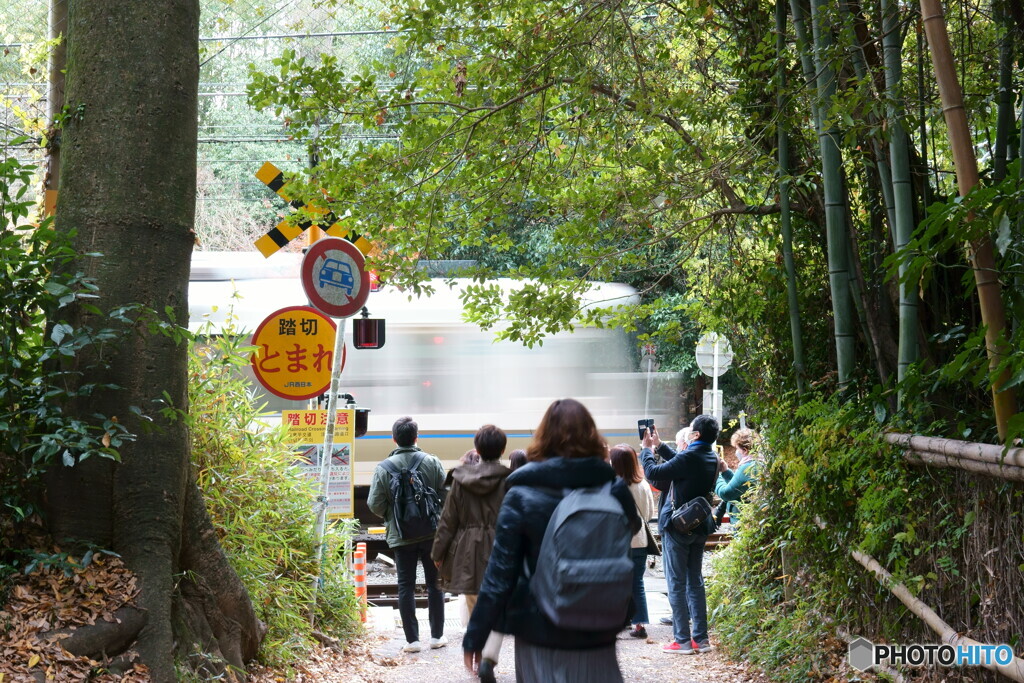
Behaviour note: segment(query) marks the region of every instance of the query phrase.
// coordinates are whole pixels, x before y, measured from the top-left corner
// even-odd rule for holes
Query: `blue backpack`
[[[561,628],[586,631],[600,631],[622,628],[627,620],[632,593],[633,562],[630,558],[631,533],[621,504],[611,492],[611,482],[601,487],[567,490],[549,520],[540,548],[536,571],[532,577],[526,567],[531,592],[540,609],[551,622]]]

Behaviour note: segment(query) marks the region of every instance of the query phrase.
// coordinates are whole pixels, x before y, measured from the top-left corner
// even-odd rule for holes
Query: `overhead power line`
[[[359,30],[332,32],[250,35],[207,37],[200,37],[200,42],[215,42],[228,40],[233,42],[242,41],[292,39],[323,38],[397,34],[408,32],[408,29],[380,29],[376,30]]]

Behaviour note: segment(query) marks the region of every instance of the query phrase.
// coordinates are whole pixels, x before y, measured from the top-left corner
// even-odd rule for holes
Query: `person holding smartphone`
[[[646,431],[640,456],[646,479],[666,481],[669,485],[662,490],[658,507],[659,526],[662,542],[662,556],[672,613],[673,641],[662,647],[664,652],[674,654],[694,654],[711,650],[708,631],[706,597],[702,571],[704,546],[714,521],[710,515],[703,526],[690,534],[682,535],[671,525],[672,501],[677,506],[713,491],[717,475],[719,460],[714,448],[719,431],[718,423],[712,416],[702,415],[693,420],[690,444],[676,451],[660,441],[656,427]],[[659,464],[655,456],[655,449],[664,461]]]

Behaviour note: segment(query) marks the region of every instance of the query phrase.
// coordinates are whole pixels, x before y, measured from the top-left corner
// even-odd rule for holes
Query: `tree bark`
[[[99,287],[96,310],[79,306],[70,312],[73,326],[118,327],[108,313],[142,303],[148,313],[130,312],[114,348],[90,349],[91,358],[106,360],[107,367],[83,372],[78,385],[100,387],[65,409],[70,414],[95,425],[97,415],[116,420],[137,436],[119,450],[119,462],[92,457],[69,466],[57,464],[46,477],[49,520],[53,537],[112,548],[140,578],[138,606],[145,614],[145,623],[134,645],[155,681],[176,681],[174,652],[182,647],[182,634],[173,629],[172,604],[201,603],[205,598],[176,594],[178,573],[193,574],[216,594],[229,587],[217,607],[239,624],[236,635],[225,626],[216,656],[231,650],[231,664],[253,655],[262,633],[251,609],[234,573],[207,557],[211,549],[209,522],[185,504],[194,485],[185,418],[187,410],[187,341],[175,328],[188,320],[187,294],[195,203],[198,78],[198,0],[175,0],[165,3],[141,3],[134,0],[68,0],[66,119],[63,135],[62,162],[56,218],[58,229],[73,233],[79,257],[74,267],[92,277]],[[199,642],[203,653],[211,653],[209,639]]]

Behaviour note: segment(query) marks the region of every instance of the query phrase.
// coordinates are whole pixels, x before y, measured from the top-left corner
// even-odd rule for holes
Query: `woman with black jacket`
[[[480,653],[493,627],[516,636],[515,658],[517,682],[552,681],[564,683],[583,681],[599,683],[622,681],[615,654],[616,635],[626,625],[602,631],[580,631],[557,627],[542,613],[530,591],[524,561],[531,576],[535,575],[540,547],[549,519],[567,489],[598,487],[613,481],[612,492],[621,505],[633,534],[641,528],[632,494],[604,459],[608,449],[588,410],[575,399],[562,399],[550,404],[527,452],[529,463],[511,474],[506,481],[508,489],[498,517],[495,541],[475,608],[463,640],[467,668],[474,670],[480,659]]]

